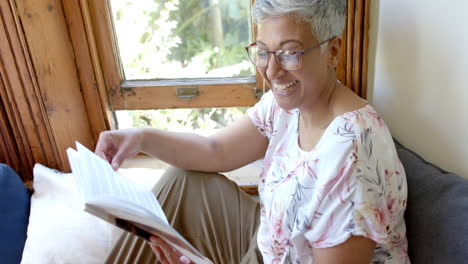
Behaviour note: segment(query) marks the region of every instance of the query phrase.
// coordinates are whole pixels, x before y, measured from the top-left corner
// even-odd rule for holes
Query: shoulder
[[[395,161],[397,156],[393,139],[389,130],[383,119],[370,104],[367,104],[362,107],[342,114],[337,117],[333,126],[333,142],[338,143],[337,145],[345,146],[356,155],[359,160],[373,160],[374,162],[377,160],[390,160]]]
[[[331,101],[333,114],[336,116],[339,116],[345,113],[352,112],[362,108],[366,106],[368,102],[360,97],[354,92],[349,88],[338,82],[336,89],[335,94]]]
[[[358,174],[373,182],[380,182],[387,185],[396,186],[401,182],[405,176],[404,169],[399,159],[391,133],[382,118],[371,105],[366,105],[365,107],[345,114],[343,119],[347,119],[347,126],[352,131],[353,139],[353,155],[355,155],[355,169]]]
[[[364,139],[369,136],[374,136],[377,138],[392,138],[384,121],[374,108],[365,100],[356,95],[352,90],[338,82],[338,84],[336,95],[333,101],[333,112],[339,121],[338,123],[342,125],[346,125],[348,132],[352,132],[356,138],[356,142],[358,145],[362,143]]]

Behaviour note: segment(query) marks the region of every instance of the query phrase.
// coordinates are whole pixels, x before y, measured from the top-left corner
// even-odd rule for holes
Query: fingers
[[[116,170],[118,169],[128,155],[125,154],[128,150],[128,145],[119,145],[122,143],[118,136],[118,134],[114,131],[105,131],[100,134],[98,142],[96,146],[95,153],[97,155],[110,163],[113,169]]]
[[[96,146],[95,153],[100,157],[109,162],[114,170],[116,170],[120,167],[124,160],[137,154],[138,154],[140,145],[139,141],[140,139],[139,135],[138,130],[134,129],[126,129],[128,130],[105,131],[100,134],[98,142]]]
[[[111,143],[109,139],[110,136],[108,131],[105,131],[100,133],[99,137],[95,150],[95,154],[102,158],[110,163],[112,159],[112,157],[111,156],[107,154],[111,149],[112,148]]]
[[[189,258],[188,258],[185,256],[181,256],[179,259],[181,263],[185,264],[189,264],[192,263]]]
[[[112,157],[111,165],[114,170],[116,170],[120,167],[124,160],[137,154],[139,154],[137,152],[133,151],[132,152],[133,146],[131,142],[126,142],[120,146],[117,152],[113,158]]]
[[[151,244],[149,244],[156,256],[158,260],[162,263],[169,263],[165,255],[159,247],[150,243]]]
[[[191,263],[191,262],[188,258],[184,256],[179,252],[177,251],[164,241],[156,236],[151,236],[149,244],[151,248],[152,248],[156,255],[162,263]]]

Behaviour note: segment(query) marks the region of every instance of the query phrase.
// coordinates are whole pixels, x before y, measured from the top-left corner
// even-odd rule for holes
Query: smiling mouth
[[[273,87],[277,90],[281,92],[286,92],[286,93],[290,91],[294,88],[295,88],[299,81],[295,80],[288,83],[282,84],[277,84],[273,83]]]

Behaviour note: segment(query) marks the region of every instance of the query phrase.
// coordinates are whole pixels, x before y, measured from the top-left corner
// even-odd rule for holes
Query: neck
[[[305,128],[323,128],[329,125],[330,120],[333,116],[332,105],[333,98],[339,86],[336,78],[332,78],[327,82],[326,87],[320,95],[319,98],[308,107],[299,109],[300,111],[300,120]]]

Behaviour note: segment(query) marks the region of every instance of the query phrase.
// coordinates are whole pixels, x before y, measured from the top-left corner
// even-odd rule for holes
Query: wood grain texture
[[[113,118],[111,113],[100,66],[100,62],[97,53],[95,42],[94,32],[92,28],[89,13],[89,7],[86,0],[75,0],[73,1],[63,1],[64,11],[73,48],[81,86],[82,90],[88,118],[90,122],[90,127],[94,141],[97,142],[100,132],[110,129],[110,122]]]
[[[361,64],[362,64],[361,81],[361,88],[360,95],[361,97],[366,99],[367,98],[368,76],[368,56],[369,42],[370,20],[371,1],[369,0],[365,0],[364,16],[363,21],[364,21],[363,30],[363,39],[362,37],[363,44],[363,48],[362,55],[363,53]]]
[[[348,0],[347,46],[346,85],[354,91],[360,96],[365,99],[367,98],[367,82],[368,60],[368,49],[370,21],[370,0]]]
[[[254,90],[257,86],[254,82],[250,83],[233,84],[189,85],[166,85],[162,86],[140,85],[138,81],[132,81],[130,86],[125,84],[129,82],[124,82],[122,90],[123,100],[113,101],[113,109],[117,110],[160,109],[187,108],[231,107],[244,106],[252,106],[258,101],[254,94]],[[181,99],[176,96],[176,89],[179,87],[197,87],[199,95],[191,99]],[[117,104],[121,102],[124,104]]]
[[[346,84],[349,88],[353,89],[352,84],[353,58],[354,40],[354,34],[355,6],[355,2],[360,0],[348,0],[348,13],[346,31],[347,29],[346,38],[347,45],[346,56]]]
[[[261,90],[263,94],[263,92],[269,89],[265,83],[263,78],[259,71],[255,68],[255,75],[256,81],[254,89],[254,93],[255,91],[256,90]],[[258,26],[254,23],[252,19],[250,20],[251,34],[252,42],[255,42],[257,37],[258,30]],[[255,2],[255,0],[250,0],[250,5],[253,6]]]
[[[124,96],[121,92],[120,86],[122,81],[124,80],[124,75],[119,56],[118,45],[113,23],[110,6],[107,0],[98,1],[88,0],[87,3],[89,7],[90,20],[85,20],[86,24],[92,27],[95,35],[96,45],[101,65],[101,69],[104,75],[104,80],[107,93],[110,103],[110,109],[115,110],[113,105],[125,105]]]
[[[18,147],[15,143],[16,143],[15,136],[9,121],[9,119],[4,105],[4,101],[0,101],[0,135],[1,133],[0,142],[0,163],[7,164],[20,174],[23,178],[30,174],[31,174],[31,170],[24,171],[20,171],[21,168],[30,168],[30,166],[22,166],[24,164],[28,165],[29,160],[22,160]],[[4,91],[3,78],[0,84],[0,90]]]
[[[18,13],[36,77],[39,90],[50,128],[50,136],[54,138],[55,148],[59,158],[57,168],[64,171],[69,171],[69,166],[66,154],[66,149],[74,145],[74,141],[79,141],[90,148],[94,147],[94,142],[80,84],[72,47],[61,1],[55,0],[15,0]]]
[[[0,39],[0,129],[2,136],[2,142],[0,162],[5,162],[18,172],[24,181],[32,181],[32,170],[34,163],[41,163],[47,166],[57,168],[60,162],[55,140],[51,131],[42,97],[36,78],[36,73],[31,60],[29,48],[23,34],[23,28],[16,9],[15,1],[0,1],[0,35],[5,37]]]
[[[337,78],[341,83],[346,84],[346,75],[347,55],[347,23],[346,23],[343,34],[342,35],[342,46],[340,58],[336,71]]]
[[[362,58],[363,38],[363,20],[364,4],[364,0],[356,0],[355,11],[354,29],[353,48],[353,54],[352,52],[353,59],[352,80],[351,86],[354,91],[359,95],[361,91]]]

